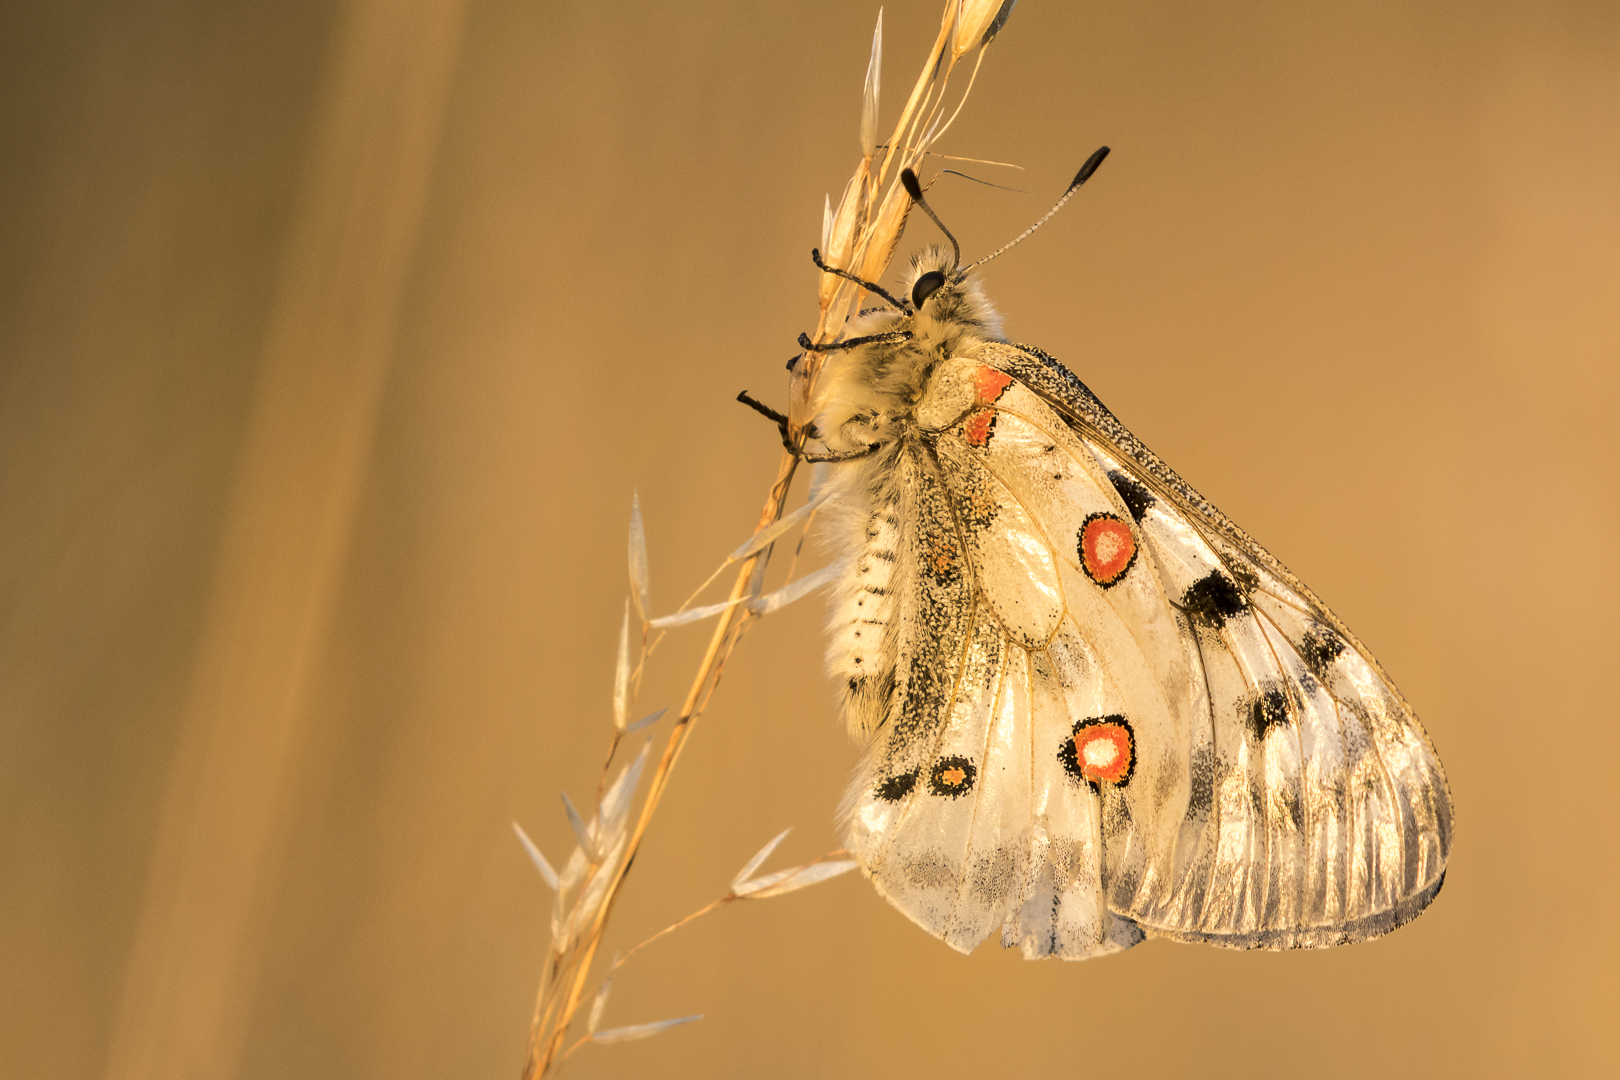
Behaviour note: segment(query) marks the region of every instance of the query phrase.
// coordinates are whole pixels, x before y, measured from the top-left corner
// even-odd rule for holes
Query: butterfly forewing
[[[873,739],[851,802],[851,846],[880,890],[912,919],[964,952],[995,931],[1029,956],[1081,958],[1126,948],[1148,934],[1246,947],[1319,946],[1378,935],[1414,916],[1438,890],[1450,841],[1450,803],[1438,762],[1413,714],[1356,642],[1300,583],[1127,433],[1071,373],[1037,350],[984,341],[929,370],[901,438],[851,477],[864,496],[857,564],[838,601],[833,670],[847,680],[851,725]]]

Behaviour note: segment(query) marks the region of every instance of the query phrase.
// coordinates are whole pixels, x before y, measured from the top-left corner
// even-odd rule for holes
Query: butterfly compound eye
[[[911,299],[914,308],[920,308],[926,300],[945,284],[945,274],[939,271],[929,271],[918,278],[913,287]]]

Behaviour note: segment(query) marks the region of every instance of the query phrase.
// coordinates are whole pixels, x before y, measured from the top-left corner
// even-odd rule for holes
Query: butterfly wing
[[[1004,942],[1035,956],[1084,957],[1127,947],[1147,934],[1245,947],[1321,946],[1374,937],[1415,916],[1438,891],[1450,842],[1451,804],[1438,761],[1413,713],[1357,641],[1293,576],[1136,441],[1066,368],[1033,349],[988,343],[936,370],[917,413],[921,439],[901,455],[907,475],[900,518],[918,526],[899,538],[892,706],[854,795],[851,843],[881,891],[916,921],[965,952],[1000,925]],[[929,568],[939,553],[955,575],[947,584]]]

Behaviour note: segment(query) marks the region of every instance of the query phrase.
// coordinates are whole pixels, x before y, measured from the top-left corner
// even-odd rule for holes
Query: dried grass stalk
[[[617,958],[591,1000],[584,1036],[562,1051],[584,1001],[593,964],[617,899],[696,720],[711,698],[725,663],[747,624],[825,583],[840,570],[833,566],[762,596],[764,572],[776,542],[793,527],[811,522],[820,497],[784,520],[783,511],[798,457],[785,449],[754,534],[721,565],[740,565],[727,601],[698,608],[690,606],[713,577],[674,614],[654,620],[649,609],[648,556],[638,498],[633,504],[629,551],[630,588],[616,669],[609,750],[597,787],[596,815],[588,822],[564,793],[565,811],[579,843],[559,873],[520,828],[517,832],[532,861],[554,893],[550,944],[529,1036],[524,1079],[540,1078],[586,1042],[613,1043],[648,1037],[699,1018],[695,1016],[600,1030],[614,972],[638,950],[725,903],[784,895],[855,868],[842,850],[788,870],[753,876],[786,834],[775,838],[744,866],[724,895]],[[859,128],[861,158],[836,209],[826,203],[821,251],[826,263],[874,283],[887,271],[912,202],[897,180],[902,170],[916,168],[959,111],[972,82],[950,107],[947,83],[960,62],[972,55],[975,75],[989,44],[1005,23],[1016,0],[947,0],[939,33],[887,144],[876,142],[882,55],[881,13],[874,34]],[[659,720],[662,710],[630,726],[626,723],[646,660],[659,641],[648,634],[715,615],[719,619],[650,778],[644,800],[632,827],[628,812],[652,742],[607,786],[611,765],[625,736]],[[857,283],[826,273],[820,283],[820,314],[812,341],[821,344],[838,340],[866,291]],[[789,437],[795,446],[803,446],[802,426],[819,410],[818,383],[825,356],[809,350],[795,367],[790,388]],[[639,659],[631,665],[631,610],[640,624]]]

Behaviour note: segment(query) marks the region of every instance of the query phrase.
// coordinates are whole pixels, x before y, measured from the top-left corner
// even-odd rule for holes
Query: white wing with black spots
[[[832,666],[844,687],[849,724],[869,745],[849,800],[850,846],[880,891],[915,922],[964,952],[994,933],[1029,956],[1083,958],[1126,948],[1148,935],[1267,949],[1330,945],[1377,936],[1412,918],[1438,893],[1451,841],[1451,802],[1438,761],[1416,717],[1359,643],[1302,584],[1136,441],[1071,373],[1039,351],[957,334],[929,353],[926,340],[869,347],[875,406],[826,430],[878,451],[834,467],[855,567],[837,599]]]

